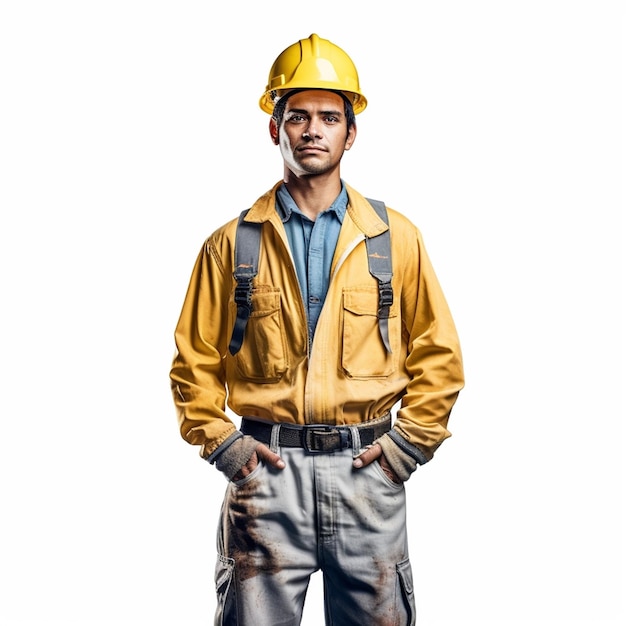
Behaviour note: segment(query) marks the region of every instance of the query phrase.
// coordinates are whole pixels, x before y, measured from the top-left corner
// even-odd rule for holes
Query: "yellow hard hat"
[[[277,58],[271,68],[266,89],[259,102],[261,109],[267,113],[272,114],[276,102],[287,92],[296,89],[322,89],[342,92],[352,103],[355,115],[362,112],[367,105],[367,99],[361,94],[356,67],[348,55],[340,48],[331,42],[313,33],[308,39],[303,39],[285,49]]]

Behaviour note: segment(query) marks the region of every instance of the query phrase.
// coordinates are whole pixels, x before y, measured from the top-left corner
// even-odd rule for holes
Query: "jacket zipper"
[[[309,384],[309,378],[313,369],[313,366],[307,337],[307,356],[308,360],[307,377],[305,383],[305,413],[304,420],[306,424],[315,423],[315,417],[313,391],[310,390],[315,386]],[[330,278],[328,291],[331,291],[333,282],[339,270],[345,262],[348,257],[361,242],[365,240],[365,236],[361,235],[356,238],[346,247],[338,261],[334,271]],[[326,301],[324,302],[318,321],[317,328],[322,328],[324,315],[327,308]],[[317,352],[325,352],[324,346]]]

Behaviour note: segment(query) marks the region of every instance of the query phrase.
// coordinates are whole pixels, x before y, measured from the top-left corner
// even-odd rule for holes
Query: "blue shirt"
[[[329,286],[332,261],[348,201],[347,193],[342,182],[341,192],[329,208],[319,214],[314,221],[302,213],[295,203],[284,184],[280,186],[277,192],[277,210],[284,225],[294,261],[307,317],[309,338],[309,343],[312,342],[318,319],[322,309]]]

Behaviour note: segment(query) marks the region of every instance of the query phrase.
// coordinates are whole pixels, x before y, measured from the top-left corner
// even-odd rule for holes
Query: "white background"
[[[359,139],[343,161],[343,177],[355,188],[404,212],[419,225],[453,311],[463,343],[467,382],[450,421],[453,436],[408,483],[410,533],[420,626],[618,625],[624,623],[623,516],[624,493],[623,246],[624,11],[622,3],[600,0],[448,0],[305,3],[114,0],[9,1],[0,4],[0,248],[2,356],[0,442],[0,625],[205,625],[212,622],[215,523],[226,481],[179,437],[168,380],[175,325],[193,262],[205,236],[265,192],[282,175],[282,162],[266,131],[268,118],[257,106],[273,59],[288,45],[314,32],[342,46],[356,62],[369,107],[358,119]],[[306,625],[322,624],[317,576],[308,597]]]

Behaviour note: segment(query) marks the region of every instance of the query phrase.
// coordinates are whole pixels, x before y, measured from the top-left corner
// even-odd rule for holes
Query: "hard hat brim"
[[[352,105],[355,115],[360,113],[367,107],[367,100],[362,94],[353,92],[341,91],[334,89],[326,89],[318,87],[294,87],[294,88],[275,90],[267,90],[259,100],[259,106],[265,112],[272,115],[276,104],[282,97],[294,91],[315,90],[321,90],[343,94]],[[276,96],[272,97],[273,93]]]

